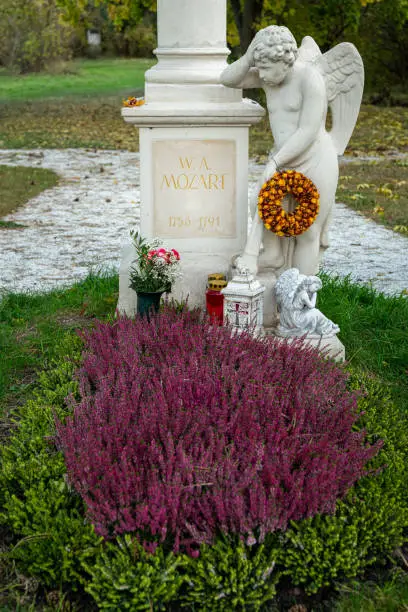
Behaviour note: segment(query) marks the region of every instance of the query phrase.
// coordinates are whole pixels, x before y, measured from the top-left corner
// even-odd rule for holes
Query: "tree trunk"
[[[238,31],[240,39],[240,46],[241,52],[243,55],[246,51],[257,30],[257,26],[259,23],[262,15],[263,5],[263,0],[245,0],[242,9],[240,0],[231,0],[231,6]]]

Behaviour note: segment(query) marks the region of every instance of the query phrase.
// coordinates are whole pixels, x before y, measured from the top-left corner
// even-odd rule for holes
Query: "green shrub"
[[[84,563],[84,566],[92,578],[86,587],[86,591],[92,595],[101,610],[146,610],[161,609],[164,604],[176,599],[184,578],[178,569],[185,555],[176,556],[170,552],[165,554],[162,548],[158,548],[154,554],[148,554],[135,538],[127,534],[111,542],[107,542],[98,558],[90,564]]]
[[[199,558],[167,554],[165,547],[158,547],[155,555],[149,556],[130,535],[107,543],[96,537],[92,527],[86,519],[82,502],[66,485],[66,471],[62,456],[53,446],[54,413],[62,419],[71,411],[64,401],[69,394],[77,395],[77,383],[74,373],[80,362],[81,340],[68,333],[56,359],[40,376],[38,388],[30,401],[16,412],[16,427],[1,452],[0,481],[0,523],[9,530],[13,543],[10,553],[20,571],[36,577],[46,587],[88,591],[101,609],[159,609],[172,601],[191,609],[223,610],[258,609],[272,601],[282,575],[311,594],[326,586],[357,575],[370,565],[382,560],[402,543],[404,531],[408,526],[408,422],[374,378],[354,372],[350,383],[353,388],[363,387],[367,393],[359,399],[360,408],[365,411],[359,424],[367,429],[372,441],[383,437],[385,444],[371,464],[378,473],[361,480],[337,506],[335,516],[319,516],[294,523],[285,531],[268,536],[264,543],[251,545],[221,536],[213,546],[201,546]]]
[[[312,594],[342,578],[355,576],[369,566],[383,559],[404,541],[404,531],[408,526],[408,416],[400,412],[381,385],[372,377],[355,373],[349,382],[354,389],[361,388],[366,392],[359,400],[359,406],[365,413],[361,419],[360,426],[366,427],[372,440],[384,438],[384,446],[371,463],[371,468],[381,470],[375,476],[365,477],[350,491],[346,499],[338,503],[335,516],[318,516],[291,524],[290,528],[280,535],[281,555],[279,562],[283,572],[289,576],[295,585],[303,586],[308,594]]]
[[[229,610],[260,610],[265,603],[269,603],[274,599],[276,592],[276,584],[280,575],[275,571],[275,562],[278,552],[275,536],[268,536],[266,543],[249,546],[236,537],[219,537],[212,546],[204,545],[200,546],[200,556],[196,559],[189,557],[184,557],[184,566],[187,584],[186,592],[181,598],[184,605],[192,605],[193,609],[214,611]]]
[[[35,395],[19,412],[17,429],[2,450],[0,477],[0,522],[14,534],[16,543],[9,553],[18,563],[21,570],[31,575],[38,576],[43,584],[54,588],[65,582],[74,590],[83,579],[84,573],[81,569],[81,561],[95,554],[101,541],[95,534],[92,525],[85,521],[83,505],[79,497],[72,495],[65,482],[66,471],[62,454],[56,451],[50,438],[54,432],[54,410],[61,418],[68,412],[63,400],[70,394],[76,392],[77,384],[72,378],[80,357],[81,342],[76,336],[67,336],[60,346],[60,356],[49,371],[40,375],[39,387]]]

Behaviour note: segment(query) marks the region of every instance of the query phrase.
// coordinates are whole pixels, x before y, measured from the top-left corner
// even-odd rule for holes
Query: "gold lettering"
[[[163,177],[161,185],[161,188],[162,190],[165,182],[168,189],[169,188],[172,186],[176,189],[177,189],[177,187],[175,179],[173,173],[168,179],[167,175],[163,175]]]
[[[211,189],[213,188],[218,190],[218,184],[217,186],[218,179],[218,175],[214,174],[209,174],[209,189]],[[214,180],[214,184],[213,182]]]
[[[195,174],[193,175],[191,175],[191,179],[189,184],[188,189],[193,190],[199,189],[198,188],[198,186],[194,186],[194,182],[196,181],[197,177],[197,175]]]
[[[205,157],[203,157],[200,164],[200,170],[203,169],[210,170],[209,166],[208,165],[207,161]]]
[[[179,159],[180,167],[183,169],[187,168],[190,169],[192,164],[192,158],[185,158],[179,157]]]
[[[184,190],[188,189],[189,181],[188,176],[185,174],[180,174],[177,179],[177,188],[180,189]],[[182,185],[181,180],[183,176],[184,180],[184,182]]]
[[[174,174],[168,175],[164,174],[162,178],[161,185],[162,190],[165,188],[179,190],[197,190],[201,188],[209,190],[225,190],[225,183],[227,174],[222,174],[220,175],[211,173],[207,175],[203,174],[198,175],[196,174],[190,174],[182,173],[176,176]]]
[[[220,217],[218,216],[215,217],[211,216],[203,216],[199,217],[199,225],[198,229],[203,232],[220,227]]]
[[[200,182],[204,187],[205,189],[209,189],[209,187],[207,185],[206,180],[204,175],[202,175],[204,174],[200,175]]]

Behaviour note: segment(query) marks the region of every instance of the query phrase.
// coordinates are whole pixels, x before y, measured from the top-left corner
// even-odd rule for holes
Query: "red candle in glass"
[[[222,277],[223,275],[219,274],[209,275],[208,286],[206,293],[206,309],[211,321],[215,324],[220,326],[223,325],[223,316],[224,296],[221,292],[221,289],[227,285],[225,278],[214,278],[215,276]]]

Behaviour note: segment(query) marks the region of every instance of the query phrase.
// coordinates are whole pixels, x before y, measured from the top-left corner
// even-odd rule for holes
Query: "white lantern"
[[[262,333],[263,327],[263,303],[265,287],[249,273],[236,274],[222,291],[224,298],[224,324],[229,325],[238,332],[247,329],[253,330],[254,335],[258,335]]]

